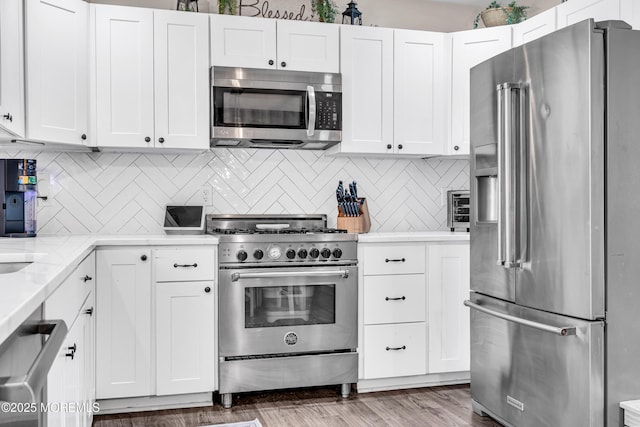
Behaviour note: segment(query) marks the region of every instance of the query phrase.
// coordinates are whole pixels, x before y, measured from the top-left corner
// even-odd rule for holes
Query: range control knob
[[[339,248],[337,248],[333,250],[332,254],[334,258],[340,258],[342,255],[342,250]]]
[[[308,250],[300,248],[297,253],[299,258],[303,259],[307,257],[307,251]]]
[[[331,252],[329,248],[324,248],[321,250],[321,254],[323,258],[329,258],[331,256]]]
[[[256,249],[253,254],[254,258],[258,260],[262,259],[264,255],[264,252],[260,249]]]
[[[319,250],[316,248],[312,248],[309,252],[309,256],[312,258],[318,258],[319,254]]]
[[[242,250],[239,250],[237,254],[237,259],[241,261],[245,261],[247,259],[248,255],[246,251]]]
[[[288,259],[294,259],[296,255],[296,253],[294,249],[289,249],[286,251],[286,255]]]

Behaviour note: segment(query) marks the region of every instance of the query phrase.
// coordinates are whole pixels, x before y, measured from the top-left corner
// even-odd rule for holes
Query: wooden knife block
[[[360,216],[354,217],[345,216],[344,212],[338,206],[337,228],[346,230],[350,233],[366,233],[370,231],[371,225],[370,217],[366,199],[360,198],[358,199],[361,203],[359,206]]]

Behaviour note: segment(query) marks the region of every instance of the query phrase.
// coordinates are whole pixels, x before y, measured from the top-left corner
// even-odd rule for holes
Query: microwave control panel
[[[342,94],[334,92],[316,92],[316,122],[315,129],[322,130],[341,130],[342,128],[341,106],[342,104],[341,100]]]

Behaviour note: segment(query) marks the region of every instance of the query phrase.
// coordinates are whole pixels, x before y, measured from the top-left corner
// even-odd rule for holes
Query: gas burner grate
[[[289,235],[308,234],[334,234],[347,233],[347,230],[331,228],[297,228],[275,229],[229,229],[216,228],[210,231],[210,233],[215,234],[233,235],[242,234],[260,234],[264,235],[283,234]]]

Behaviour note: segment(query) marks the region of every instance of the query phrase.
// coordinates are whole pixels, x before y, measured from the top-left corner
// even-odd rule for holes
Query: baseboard
[[[152,396],[129,398],[112,399],[98,400],[99,410],[95,415],[117,414],[118,413],[152,411],[168,409],[176,409],[183,408],[213,406],[213,393],[207,393],[202,393],[178,395],[162,396]]]
[[[470,381],[470,375],[469,371],[460,372],[433,374],[416,376],[373,379],[358,379],[357,388],[358,393],[362,393],[413,388],[463,384],[468,384]]]

